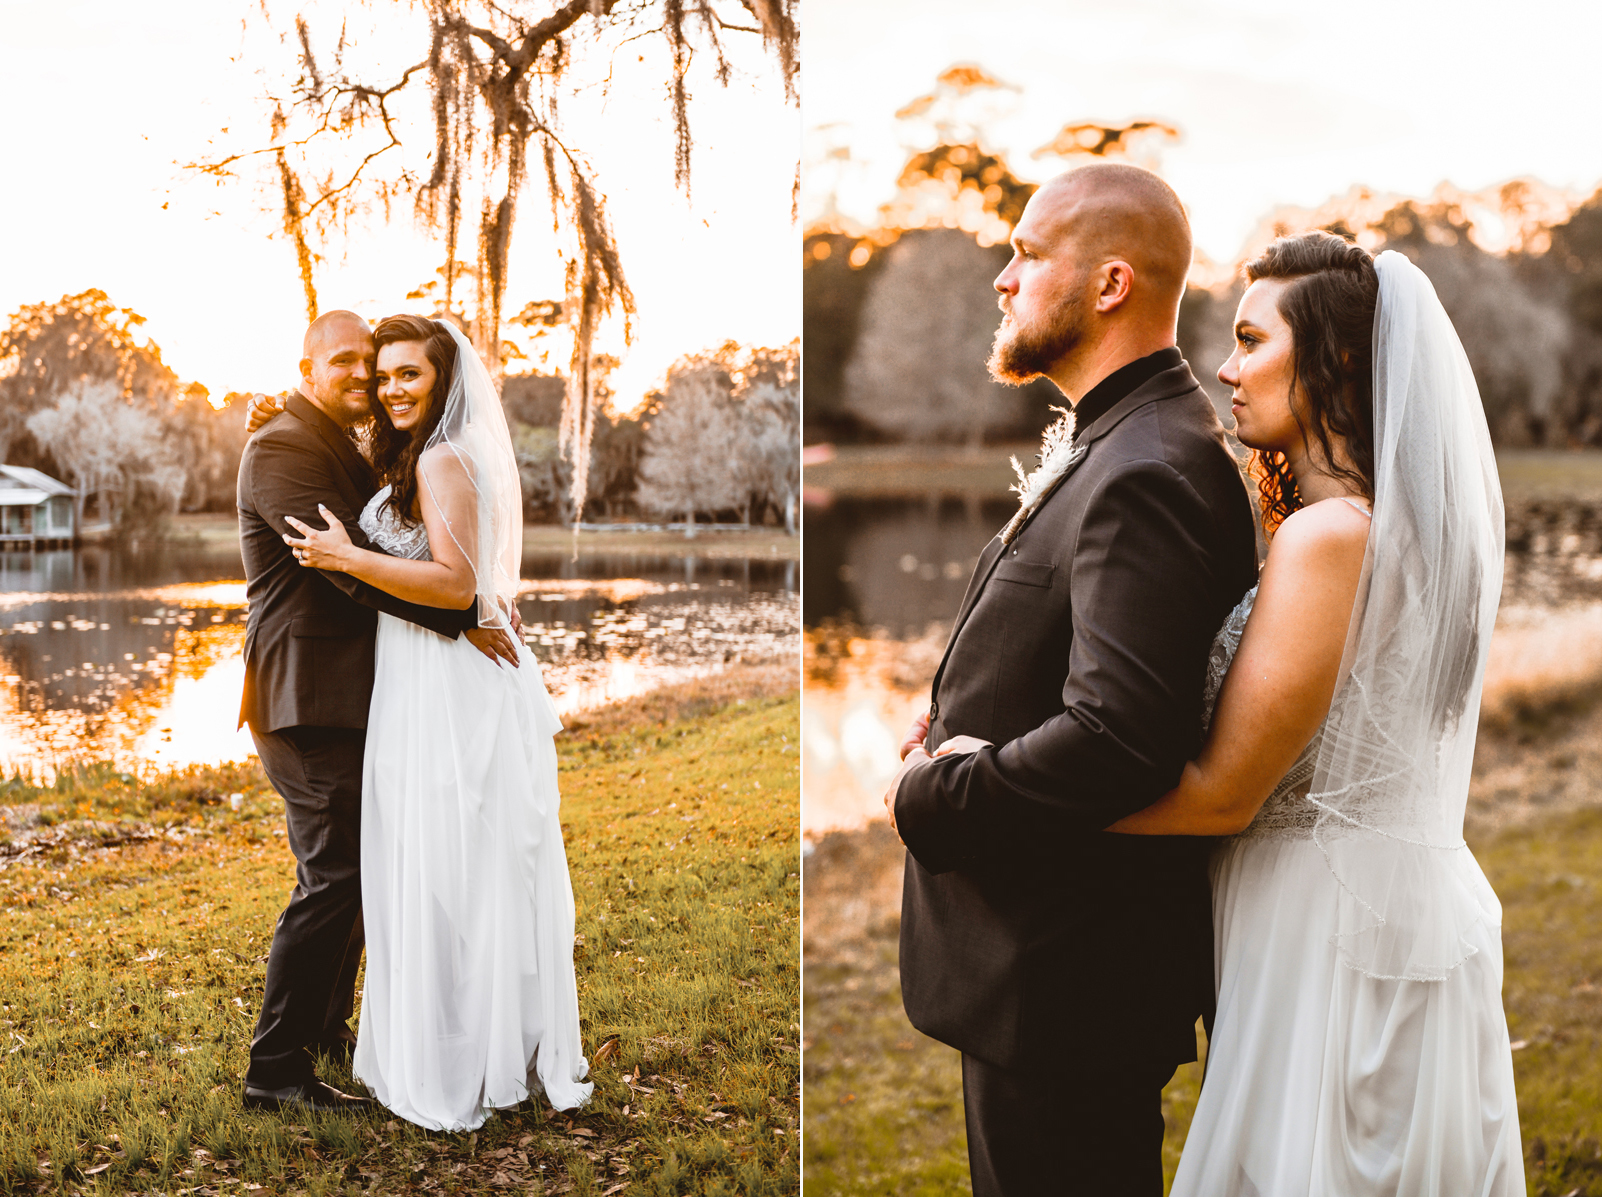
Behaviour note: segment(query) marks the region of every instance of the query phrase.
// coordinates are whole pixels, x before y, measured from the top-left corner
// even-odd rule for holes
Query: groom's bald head
[[[1192,258],[1192,238],[1188,218],[1175,191],[1157,175],[1140,167],[1117,163],[1096,163],[1072,170],[1049,180],[1029,202],[1054,235],[1073,239],[1082,262],[1088,266],[1124,259],[1135,269],[1138,288],[1148,291],[1150,299],[1176,307],[1183,293]]]
[[[349,310],[334,310],[318,316],[308,328],[303,339],[303,356],[300,362],[301,392],[305,397],[342,427],[351,427],[369,415],[368,392],[371,384],[374,350],[372,331],[364,319]]]
[[[346,310],[334,310],[320,314],[310,323],[303,337],[303,357],[314,359],[320,354],[326,354],[330,344],[352,336],[366,335],[371,338],[371,331],[366,321],[356,313]]]
[[[1015,256],[995,282],[1006,318],[997,333],[989,367],[997,380],[1017,385],[1043,375],[1052,378],[1072,401],[1113,368],[1174,344],[1178,310],[1190,267],[1192,248],[1188,217],[1173,190],[1152,172],[1126,164],[1097,163],[1062,174],[1041,187],[1030,199],[1012,237]]]

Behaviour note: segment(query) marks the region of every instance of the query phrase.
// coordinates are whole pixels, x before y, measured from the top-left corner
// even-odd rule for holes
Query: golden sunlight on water
[[[108,760],[133,771],[242,759],[255,753],[249,732],[235,726],[242,686],[246,608],[243,582],[208,582],[93,592],[43,590],[0,593],[0,770],[48,778],[69,761]],[[562,715],[633,698],[665,684],[719,672],[732,663],[766,661],[793,654],[799,602],[794,592],[747,592],[726,579],[696,585],[625,579],[527,581],[520,595],[525,637]]]
[[[899,766],[897,751],[904,731],[928,703],[928,680],[938,663],[944,640],[943,629],[936,628],[919,641],[900,641],[856,637],[832,642],[808,635],[802,710],[803,773],[802,792],[802,832],[809,840],[831,830],[855,829],[884,816],[883,792]]]
[[[928,686],[944,646],[944,629],[937,626],[918,641],[858,637],[831,642],[809,630],[803,698],[803,741],[802,830],[810,840],[830,831],[857,829],[884,818],[883,793],[898,766],[896,752],[907,724],[929,704]],[[1576,700],[1602,683],[1602,603],[1592,601],[1553,606],[1512,603],[1502,609],[1489,650],[1481,719],[1497,725],[1509,723],[1519,709]]]
[[[243,582],[212,582],[104,592],[11,592],[0,597],[0,760],[6,769],[48,778],[64,762],[107,758],[132,769],[245,758],[253,750],[247,733],[235,729],[241,683],[245,609]]]
[[[161,769],[189,764],[243,759],[256,754],[248,729],[234,726],[244,679],[243,636],[241,631],[235,655],[217,663],[199,676],[177,676],[165,701],[152,708],[149,728],[132,745],[132,757]]]

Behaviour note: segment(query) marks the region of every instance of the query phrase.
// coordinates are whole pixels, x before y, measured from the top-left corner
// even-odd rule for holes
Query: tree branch
[[[610,14],[616,0],[602,0],[598,13],[592,0],[569,0],[551,15],[527,28],[516,48],[491,30],[470,25],[468,31],[485,44],[506,67],[511,75],[519,76],[527,72],[548,42],[576,24],[587,15],[594,16],[597,20]]]
[[[304,209],[304,215],[309,215],[326,202],[347,191],[357,183],[368,165],[375,159],[392,149],[400,146],[401,142],[392,135],[390,143],[370,153],[361,160],[348,180],[338,188],[324,192]]]
[[[382,123],[392,142],[385,150],[401,143],[393,129],[391,116],[384,101],[408,84],[413,74],[429,65],[426,60],[406,69],[396,83],[386,89],[379,89],[360,84],[342,85],[317,93],[308,99],[322,100],[326,97],[331,101],[345,94],[376,100]],[[221,176],[227,172],[227,168],[249,157],[266,154],[275,155],[288,148],[304,148],[317,138],[330,130],[331,103],[323,107],[318,126],[303,138],[229,155],[215,162],[193,162],[186,164],[185,169]]]

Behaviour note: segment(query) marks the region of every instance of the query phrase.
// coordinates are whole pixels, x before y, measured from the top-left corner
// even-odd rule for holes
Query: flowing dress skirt
[[[1473,931],[1476,952],[1439,982],[1374,980],[1340,962],[1333,946],[1339,884],[1310,838],[1245,837],[1223,843],[1212,862],[1218,1009],[1204,1082],[1171,1197],[1521,1197],[1526,1192],[1509,1040],[1501,998],[1502,957],[1497,900],[1465,848],[1461,862],[1489,914]]]
[[[541,1092],[559,1110],[586,1102],[591,1090],[581,1044],[573,956],[575,910],[560,824],[554,734],[562,728],[533,656],[523,648],[521,668],[494,665],[464,638],[451,640],[387,614],[380,614],[363,783],[362,872],[367,961],[353,1071],[385,1107],[418,1125],[437,1130],[467,1130],[482,1125],[492,1108],[509,1107]]]

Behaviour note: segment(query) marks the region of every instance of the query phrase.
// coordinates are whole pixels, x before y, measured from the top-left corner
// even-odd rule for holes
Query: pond
[[[932,624],[949,621],[955,614],[980,553],[1016,509],[1016,499],[933,494],[890,497],[846,497],[806,508],[804,523],[807,558],[802,602],[805,625],[816,628],[830,621],[845,622],[881,638],[908,639],[923,636]],[[1555,607],[1602,599],[1602,495],[1530,496],[1510,488],[1506,501],[1506,555],[1502,607]]]
[[[806,568],[803,585],[803,612],[807,626],[818,626],[828,620],[845,621],[894,639],[922,636],[930,622],[949,620],[956,611],[981,551],[1017,508],[1011,497],[982,498],[932,494],[889,498],[841,498],[805,509]]]
[[[0,552],[0,769],[46,777],[68,761],[112,760],[127,768],[164,767],[242,759],[254,752],[247,730],[236,729],[246,615],[245,582],[236,545],[207,548],[168,543],[142,549],[98,547],[42,552]],[[565,556],[530,554],[523,562],[519,603],[526,640],[542,664],[547,685],[564,713],[627,699],[664,684],[718,671],[735,662],[772,660],[794,655],[799,625],[799,563],[783,560],[612,554]]]
[[[933,493],[834,497],[808,506],[803,514],[807,556],[801,607],[809,641],[803,710],[802,832],[810,837],[882,817],[881,797],[896,768],[896,748],[910,719],[927,706],[929,682],[941,658],[948,630],[980,552],[1016,509],[1011,497]],[[1497,635],[1492,645],[1494,672],[1530,672],[1539,663],[1515,659],[1569,641],[1575,669],[1592,670],[1591,629],[1602,613],[1602,455],[1593,455],[1591,486],[1534,489],[1516,472],[1506,488],[1507,553]]]

